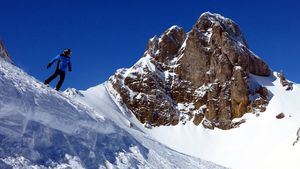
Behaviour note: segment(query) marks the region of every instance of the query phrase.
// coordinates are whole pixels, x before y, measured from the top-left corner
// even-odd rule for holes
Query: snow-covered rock
[[[191,30],[187,34],[180,26],[173,26],[165,31],[161,36],[155,36],[149,40],[147,49],[142,57],[135,65],[128,69],[123,69],[110,78],[110,82],[116,92],[115,97],[121,98],[121,102],[139,119],[141,123],[152,126],[171,125],[175,125],[193,120],[197,126],[205,119],[213,126],[211,128],[217,127],[223,129],[230,129],[237,126],[238,123],[233,123],[232,119],[243,116],[246,112],[263,111],[268,103],[268,92],[259,92],[267,90],[261,86],[254,86],[258,88],[251,88],[249,75],[252,74],[263,76],[269,76],[271,71],[267,64],[253,53],[248,47],[247,43],[238,25],[233,21],[218,14],[206,13],[202,14]],[[186,109],[180,109],[181,105],[191,105]],[[208,107],[204,110],[200,108],[204,106]]]
[[[4,45],[3,40],[2,42],[0,38],[0,59],[2,57],[3,58],[7,61],[11,63],[13,63],[9,54],[7,50]]]
[[[68,96],[71,97],[75,97],[79,95],[79,96],[84,97],[84,96],[81,92],[74,88],[67,88],[63,93]]]

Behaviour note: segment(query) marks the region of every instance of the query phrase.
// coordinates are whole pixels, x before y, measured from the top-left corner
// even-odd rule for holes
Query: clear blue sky
[[[241,27],[248,41],[250,48],[267,62],[275,70],[284,70],[288,78],[299,83],[300,79],[300,34],[300,2],[296,0],[272,1],[253,0],[249,1],[231,0],[125,0],[69,0],[28,0],[24,1],[18,0],[0,0],[1,9],[0,28],[0,36],[4,41],[16,64],[33,76],[42,81],[54,71],[45,68],[49,60],[56,55],[63,49],[67,47],[72,49],[73,72],[68,74],[63,88],[72,87],[80,89],[85,89],[103,82],[119,68],[132,66],[143,54],[147,44],[148,39],[155,35],[159,35],[172,25],[178,25],[189,31],[202,12],[208,11],[219,13],[236,21]]]

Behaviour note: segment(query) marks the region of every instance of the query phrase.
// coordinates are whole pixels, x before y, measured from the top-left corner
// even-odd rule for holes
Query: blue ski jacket
[[[57,65],[57,70],[60,70],[65,72],[67,70],[67,66],[70,72],[72,69],[71,65],[71,61],[70,57],[62,55],[58,55],[52,59],[49,64],[50,66],[55,62],[57,61],[58,62]]]

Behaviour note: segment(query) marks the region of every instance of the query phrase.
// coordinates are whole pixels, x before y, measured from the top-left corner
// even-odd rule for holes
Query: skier
[[[53,80],[54,80],[59,74],[60,78],[56,86],[55,90],[59,91],[63,83],[65,78],[65,74],[67,67],[70,72],[72,71],[71,63],[70,59],[71,51],[70,49],[66,49],[59,55],[58,55],[52,59],[48,65],[47,64],[47,69],[50,68],[53,63],[57,61],[57,64],[56,69],[54,74],[47,79],[45,80],[44,84],[47,86],[49,86],[49,83]]]

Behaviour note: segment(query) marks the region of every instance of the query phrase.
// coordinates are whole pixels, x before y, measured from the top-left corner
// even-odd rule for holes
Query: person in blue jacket
[[[57,62],[57,64],[56,69],[54,74],[47,79],[45,80],[44,84],[48,86],[50,85],[48,84],[58,76],[60,76],[60,78],[56,86],[55,90],[59,91],[64,81],[67,68],[71,72],[72,70],[70,57],[71,53],[71,51],[70,49],[66,49],[59,55],[58,55],[52,59],[48,65],[47,64],[47,69],[50,68],[53,63]]]

